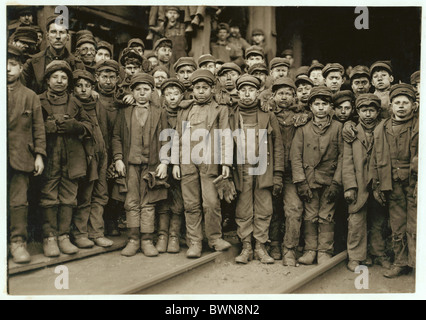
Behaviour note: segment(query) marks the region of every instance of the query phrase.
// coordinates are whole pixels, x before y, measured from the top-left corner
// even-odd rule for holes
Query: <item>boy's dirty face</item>
[[[264,35],[259,34],[257,35],[252,36],[252,41],[257,45],[262,44],[265,38]]]
[[[391,84],[394,80],[393,76],[389,74],[388,70],[382,69],[377,69],[372,75],[372,84],[377,90],[381,91],[386,90],[390,88]]]
[[[20,15],[19,19],[20,23],[25,25],[28,26],[32,24],[33,22],[33,15],[29,13],[25,13],[27,14]]]
[[[261,82],[261,87],[264,86],[265,83],[267,78],[267,74],[261,71],[255,71],[252,75],[259,79]]]
[[[315,117],[321,119],[326,118],[330,113],[332,108],[331,103],[324,98],[320,98],[316,97],[312,102],[310,106],[310,108],[314,116]]]
[[[212,88],[210,84],[205,81],[197,81],[193,86],[193,91],[194,97],[195,99],[201,101],[206,100],[211,97],[212,92]]]
[[[95,62],[96,63],[102,60],[109,60],[111,59],[111,55],[109,51],[107,49],[101,48],[97,50],[96,55],[94,60]]]
[[[46,35],[50,46],[57,50],[60,50],[64,48],[69,39],[69,35],[67,30],[64,26],[54,23],[49,24],[49,29]]]
[[[158,61],[157,57],[153,56],[153,57],[148,58],[148,61],[150,61],[153,68],[158,65]]]
[[[78,49],[79,56],[85,64],[86,63],[91,63],[94,61],[96,53],[96,49],[94,45],[91,43],[83,43]]]
[[[191,86],[190,76],[191,78],[191,76],[195,70],[192,66],[186,65],[188,66],[183,66],[178,69],[176,75],[177,79],[181,81],[183,85],[187,88]]]
[[[294,98],[295,94],[293,89],[289,87],[280,87],[282,88],[278,88],[276,92],[274,93],[273,98],[276,104],[280,107],[285,109],[290,107],[294,102]]]
[[[339,91],[344,81],[341,72],[337,71],[332,71],[328,73],[325,79],[325,85],[329,88],[334,92],[335,92]]]
[[[296,92],[297,97],[301,102],[306,103],[308,102],[308,98],[310,93],[312,89],[312,85],[308,83],[303,83],[303,82],[298,85]]]
[[[403,120],[411,116],[416,106],[415,102],[407,96],[405,95],[400,95],[396,96],[392,99],[391,104],[392,112],[397,120]]]
[[[168,20],[168,22],[172,25],[174,25],[178,19],[180,15],[176,10],[169,10],[166,12],[166,16]]]
[[[223,41],[224,41],[228,38],[229,34],[229,32],[225,29],[220,29],[217,34],[217,36],[218,40]]]
[[[248,67],[249,67],[255,64],[261,63],[265,63],[265,62],[264,58],[260,55],[256,54],[250,54],[245,61]]]
[[[270,72],[270,74],[273,80],[275,80],[279,78],[286,77],[288,76],[288,72],[289,68],[286,66],[277,66],[279,67],[272,68]]]
[[[366,77],[358,77],[352,80],[352,82],[351,87],[353,92],[357,95],[364,93],[368,93],[370,89],[371,85],[370,80]]]
[[[92,92],[93,86],[90,82],[85,79],[78,79],[74,87],[74,93],[76,97],[80,100],[85,101],[90,100]]]
[[[345,101],[343,102],[334,108],[335,115],[339,122],[344,122],[348,120],[352,114],[353,110],[353,108],[350,101]]]
[[[178,105],[183,95],[180,89],[176,86],[169,86],[171,87],[167,87],[164,92],[164,96],[168,106],[174,109],[174,108],[178,107]]]
[[[60,70],[53,72],[47,80],[47,84],[50,89],[54,92],[62,93],[63,92],[67,89],[69,79],[67,73],[61,70]]]
[[[258,90],[253,86],[251,85],[243,85],[238,91],[240,102],[245,105],[249,105],[253,104],[256,100],[259,94]]]
[[[114,90],[118,80],[117,75],[117,73],[113,71],[101,71],[100,73],[95,75],[99,87],[105,91],[109,92],[113,90]]]
[[[156,49],[156,55],[159,61],[160,61],[163,63],[167,63],[169,62],[172,55],[172,50],[170,47],[164,46]]]
[[[23,69],[23,67],[21,63],[17,60],[12,58],[8,58],[7,63],[7,79],[8,83],[13,83],[17,81],[18,80]]]
[[[357,109],[357,112],[359,116],[360,121],[361,121],[366,124],[370,124],[374,122],[377,118],[379,114],[379,112],[377,108],[372,105],[368,106],[362,106]]]
[[[158,90],[159,89],[164,81],[168,78],[167,73],[161,70],[157,70],[153,75],[155,86]]]
[[[203,64],[199,67],[202,69],[205,69],[210,71],[214,76],[216,73],[216,66],[214,62],[208,62]]]
[[[133,96],[137,104],[145,104],[151,101],[152,89],[153,88],[149,85],[144,83],[139,83],[133,88],[132,93]]]
[[[325,80],[322,74],[322,70],[320,69],[313,69],[310,73],[309,77],[313,82],[315,86],[317,86],[324,85],[325,81]]]
[[[219,80],[222,86],[225,87],[226,90],[230,91],[234,89],[236,85],[236,80],[238,79],[239,75],[239,74],[237,71],[233,70],[229,70],[224,72],[219,76]]]
[[[134,44],[136,45],[132,45],[131,48],[136,51],[139,55],[143,56],[144,52],[144,50],[142,46],[138,45]]]
[[[141,72],[141,67],[140,65],[132,64],[126,64],[125,67],[125,72],[127,76],[132,76],[140,72]]]

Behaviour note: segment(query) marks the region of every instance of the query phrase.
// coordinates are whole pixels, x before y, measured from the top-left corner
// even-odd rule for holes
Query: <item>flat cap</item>
[[[222,23],[224,22],[220,23],[219,23],[217,28],[217,32],[218,31],[222,29],[226,29],[229,33],[230,28],[228,24],[226,23]]]
[[[22,26],[24,27],[18,27],[14,33],[13,36],[13,40],[15,41],[19,40],[24,42],[36,44],[38,39],[37,31],[32,27],[26,26]]]
[[[197,69],[197,66],[195,61],[193,57],[181,57],[174,63],[173,68],[175,71],[176,73],[181,67],[186,66],[190,66],[194,68],[194,70]]]
[[[56,20],[59,16],[60,18],[60,15],[52,15],[48,17],[45,22],[46,29],[48,32],[50,24],[55,23]],[[66,26],[63,24],[64,22],[63,18],[62,20],[58,21],[60,26]]]
[[[370,76],[372,76],[376,69],[383,69],[387,71],[392,75],[393,74],[391,61],[375,61],[370,67]]]
[[[80,30],[75,33],[76,42],[83,36],[89,36],[94,37],[92,32],[90,30],[84,29],[82,30]]]
[[[95,72],[108,71],[112,71],[118,73],[119,73],[119,63],[114,60],[111,59],[107,60],[102,60],[95,64]]]
[[[352,105],[355,99],[353,92],[349,90],[341,90],[334,94],[333,95],[333,103],[335,107],[339,106],[342,103],[346,101],[350,101]]]
[[[193,72],[190,78],[191,83],[194,84],[199,81],[205,81],[211,85],[214,85],[215,81],[215,77],[214,76],[209,70],[205,69],[197,69],[197,70]]]
[[[128,41],[127,47],[137,46],[141,46],[144,50],[145,49],[145,45],[143,41],[139,38],[133,38]]]
[[[168,10],[173,10],[177,12],[180,12],[180,8],[177,6],[166,6],[165,8],[165,12],[170,11]]]
[[[341,64],[337,63],[328,63],[322,70],[322,74],[324,78],[326,78],[328,73],[333,72],[340,72],[343,76],[344,72],[344,68]]]
[[[167,38],[161,38],[155,42],[153,49],[154,51],[159,48],[162,47],[166,47],[173,48],[173,44],[171,40]]]
[[[296,86],[294,82],[291,78],[287,77],[282,77],[275,80],[272,85],[272,90],[273,92],[277,91],[280,87],[289,87],[296,91]]]
[[[77,41],[76,46],[77,48],[83,44],[86,43],[90,43],[94,45],[96,49],[97,44],[95,38],[93,36],[87,35],[82,35]]]
[[[142,64],[142,60],[143,60],[142,56],[135,50],[131,48],[125,48],[122,53],[122,55],[120,59],[120,63],[124,66],[125,65],[127,60],[132,59],[132,60],[135,59],[140,63],[138,64]]]
[[[98,50],[102,48],[107,50],[109,51],[111,56],[113,55],[113,46],[109,43],[105,41],[101,41],[97,42],[97,48]]]
[[[257,29],[253,29],[252,34],[252,36],[259,35],[265,35],[264,31],[262,29],[256,28]]]
[[[12,56],[22,63],[23,63],[25,59],[24,56],[23,52],[21,48],[11,44],[12,45],[8,45],[8,56]]]
[[[197,62],[199,68],[202,64],[211,62],[215,63],[216,61],[215,57],[213,55],[209,54],[205,54],[200,56]]]
[[[353,67],[352,71],[351,71],[349,76],[351,81],[354,77],[366,77],[370,79],[370,71],[368,67],[363,65],[358,65],[354,67]]]
[[[184,85],[176,78],[169,78],[162,83],[161,87],[161,91],[164,92],[167,87],[169,87],[173,86],[177,87],[183,92],[186,90]]]
[[[284,56],[284,57],[288,55],[293,56],[293,54],[294,54],[292,49],[287,49],[282,52],[282,56]]]
[[[254,72],[262,72],[266,74],[266,75],[269,74],[269,71],[266,65],[267,64],[261,63],[257,63],[249,67],[248,72],[248,74],[253,75]]]
[[[246,59],[251,55],[253,54],[262,56],[263,59],[264,57],[264,51],[262,47],[255,45],[248,47],[245,51],[245,57]]]
[[[46,67],[44,74],[44,79],[46,79],[54,72],[60,70],[66,72],[70,80],[72,79],[72,70],[70,66],[67,61],[63,60],[53,60],[53,61],[49,63]]]
[[[92,74],[89,71],[81,69],[77,69],[73,71],[73,78],[74,82],[81,78],[86,80],[93,84],[95,84],[96,81]]]
[[[389,95],[390,99],[391,102],[393,98],[399,95],[405,95],[411,98],[415,101],[416,99],[416,93],[414,88],[412,85],[404,83],[400,83],[391,86]]]
[[[151,50],[149,51],[144,53],[144,57],[147,59],[152,58],[150,57],[154,57],[157,58],[155,52]]]
[[[160,65],[158,65],[154,67],[151,73],[153,75],[158,71],[162,71],[166,73],[168,78],[170,76],[168,68],[164,67],[166,66]]]
[[[369,106],[372,104],[378,109],[382,108],[381,107],[381,102],[380,98],[376,95],[371,93],[363,93],[365,94],[360,94],[357,98],[355,102],[355,105],[357,109],[363,106]]]
[[[315,62],[311,64],[308,69],[308,76],[310,75],[311,71],[315,70],[316,69],[320,69],[322,72],[322,70],[324,67],[324,65],[318,62]]]
[[[282,66],[286,66],[288,69],[290,66],[290,62],[289,60],[285,58],[276,57],[272,59],[269,64],[269,69],[271,70],[276,67]]]
[[[312,103],[311,102],[314,98],[321,97],[327,97],[331,99],[332,99],[332,94],[333,96],[331,89],[325,86],[315,86],[317,87],[313,87],[308,98],[308,103]]]
[[[259,79],[253,76],[248,74],[244,74],[238,78],[236,82],[236,87],[238,91],[243,85],[249,85],[254,87],[257,89],[259,89],[261,84]]]
[[[218,76],[221,76],[224,72],[232,70],[238,72],[240,74],[242,73],[241,68],[236,64],[232,62],[227,62],[222,65],[218,72]]]
[[[309,85],[314,86],[314,84],[312,80],[305,74],[300,74],[302,75],[297,76],[295,80],[295,84],[297,88],[300,84],[304,83],[311,84]]]
[[[416,85],[417,82],[420,82],[420,71],[415,71],[410,77],[410,82],[412,85]]]
[[[133,89],[137,84],[141,84],[141,83],[150,85],[153,89],[155,85],[154,79],[151,75],[144,73],[137,73],[131,78],[130,83],[130,89],[133,90]]]

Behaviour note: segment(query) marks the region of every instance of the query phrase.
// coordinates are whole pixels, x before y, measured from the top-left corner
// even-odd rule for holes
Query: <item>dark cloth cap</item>
[[[151,50],[149,51],[144,53],[144,57],[147,59],[151,58],[152,57],[156,57],[155,52]]]
[[[105,41],[101,41],[97,42],[97,49],[101,49],[102,48],[107,49],[110,53],[112,57],[113,54],[113,48],[111,44]]]
[[[288,55],[293,56],[293,54],[294,54],[292,49],[287,49],[282,52],[282,56],[286,56]]]
[[[97,45],[96,41],[94,37],[90,35],[82,35],[78,40],[76,44],[76,46],[77,48],[83,44],[86,43],[90,43],[94,45],[96,49]]]
[[[81,30],[80,30],[75,33],[76,42],[78,42],[79,39],[84,36],[89,36],[94,37],[93,33],[89,30],[85,29]]]
[[[213,55],[209,54],[205,54],[200,56],[197,62],[198,62],[198,67],[205,63],[211,62],[215,63],[216,61],[215,57]]]
[[[324,65],[318,62],[316,62],[312,63],[309,67],[308,72],[308,76],[309,76],[312,70],[317,69],[321,69],[321,71],[324,67]]]
[[[12,45],[8,45],[8,55],[10,55],[14,57],[19,60],[22,64],[23,63],[25,59],[24,60],[24,55],[22,49],[16,46],[11,44]]]
[[[215,78],[214,76],[209,70],[205,69],[197,69],[197,70],[193,72],[190,78],[191,83],[194,84],[199,81],[205,81],[211,85],[212,86],[213,86],[215,82]]]
[[[372,103],[377,109],[381,109],[381,102],[380,98],[376,95],[371,93],[365,93],[359,95],[356,100],[355,105],[357,109],[361,107],[362,106],[370,106]]]
[[[95,84],[96,81],[92,74],[89,71],[80,69],[77,69],[73,71],[73,76],[74,84],[78,79],[82,78],[87,80],[93,84]]]
[[[254,72],[259,71],[260,71],[266,74],[269,74],[269,71],[266,65],[267,64],[261,63],[257,63],[249,67],[248,72],[248,74],[252,75]]]
[[[253,29],[252,34],[252,36],[259,35],[265,35],[264,31],[261,29],[255,28],[257,29]]]
[[[135,50],[131,48],[125,48],[122,53],[122,55],[120,59],[120,63],[124,66],[127,60],[130,59],[136,59],[141,65],[143,59],[141,55]]]
[[[221,30],[222,29],[226,29],[229,33],[230,28],[228,24],[226,23],[219,23],[218,28],[217,26],[217,31]]]
[[[332,93],[331,89],[325,86],[315,86],[317,87],[313,87],[308,98],[308,103],[312,103],[311,102],[314,98],[321,97],[327,97],[331,99],[333,94]]]
[[[132,91],[134,87],[138,84],[142,83],[150,85],[153,89],[155,85],[154,79],[151,75],[144,73],[137,73],[131,78],[130,83],[130,88]]]
[[[284,86],[292,88],[295,92],[296,90],[296,86],[294,82],[291,78],[287,77],[280,77],[273,82],[272,86],[272,90],[273,92],[277,91],[280,87],[284,87]]]
[[[410,82],[413,86],[414,85],[418,82],[420,81],[420,71],[415,71],[410,77]]]
[[[302,74],[297,76],[295,80],[295,84],[297,88],[301,83],[307,83],[313,86],[314,86],[314,84],[313,82],[306,74],[302,73]]]
[[[328,73],[333,72],[340,72],[343,76],[344,74],[344,69],[342,65],[338,63],[328,63],[322,70],[322,74],[324,78],[326,78]]]
[[[412,85],[404,83],[400,83],[391,86],[389,95],[390,99],[391,102],[393,98],[399,95],[405,95],[411,98],[415,101],[416,99],[416,93],[414,88]]]
[[[179,68],[183,67],[184,66],[191,66],[195,69],[193,70],[197,69],[197,66],[195,61],[194,58],[190,57],[180,57],[175,63],[173,66],[173,69],[177,72]]]
[[[27,14],[29,14],[33,15],[34,13],[34,8],[30,6],[19,6],[17,9],[17,16],[23,16]]]
[[[154,45],[153,49],[154,51],[159,48],[162,47],[166,47],[173,48],[173,44],[171,40],[167,38],[162,38],[158,40],[157,40]]]
[[[241,68],[236,64],[232,62],[227,62],[222,65],[218,72],[218,76],[220,76],[226,71],[233,70],[239,73],[240,74],[242,73]]]
[[[181,92],[185,92],[186,89],[185,88],[183,84],[176,78],[171,78],[164,81],[161,86],[161,91],[164,92],[167,87],[174,86],[178,87],[181,91]]]
[[[143,49],[144,51],[145,47],[144,43],[141,39],[137,38],[133,38],[128,41],[128,43],[127,47],[132,47],[134,45],[141,46]]]
[[[370,76],[372,76],[375,70],[378,69],[384,69],[388,71],[391,75],[393,74],[391,61],[377,61],[373,63],[370,68]]]
[[[298,68],[295,75],[296,78],[302,75],[304,75],[308,76],[308,74],[309,66],[302,66]]]
[[[119,63],[114,60],[111,59],[107,60],[102,60],[95,64],[95,72],[108,71],[113,71],[117,73],[119,73]]]
[[[256,54],[262,56],[263,59],[264,57],[264,51],[262,47],[255,45],[248,47],[245,51],[245,56],[246,60],[248,58],[250,54]]]
[[[36,44],[38,39],[37,31],[32,27],[22,26],[24,27],[18,27],[14,33],[13,36],[13,40],[15,41],[19,40],[24,42]]]
[[[256,88],[257,89],[259,89],[261,84],[259,79],[253,76],[248,74],[244,74],[238,78],[236,82],[236,87],[238,91],[243,85],[250,85]]]
[[[173,10],[178,12],[178,13],[180,12],[180,8],[177,6],[166,6],[165,8],[165,12],[170,11],[168,10]]]
[[[361,77],[364,76],[370,79],[370,71],[368,67],[363,65],[356,65],[352,70],[349,76],[351,81],[355,76]]]
[[[53,61],[49,63],[46,67],[44,75],[44,79],[48,79],[53,72],[60,70],[66,72],[70,80],[72,79],[72,70],[70,66],[67,61],[63,60],[53,60]]]
[[[352,105],[355,99],[354,94],[349,90],[341,90],[334,94],[332,98],[333,98],[333,103],[335,107],[339,106],[342,103],[346,101],[350,101]]]
[[[215,63],[218,64],[222,64],[222,65],[226,62],[224,60],[220,58],[216,58],[216,59]]]
[[[272,59],[269,64],[269,69],[271,70],[276,67],[281,66],[286,66],[288,69],[290,66],[290,62],[289,60],[285,58],[276,57]]]
[[[46,31],[49,31],[49,28],[50,24],[55,23],[56,19],[57,18],[61,15],[53,15],[49,16],[46,20],[45,24],[46,28]]]
[[[170,76],[169,71],[165,66],[161,65],[156,65],[158,66],[155,66],[151,73],[152,75],[156,74],[154,73],[159,70],[165,72],[167,75],[168,78]]]

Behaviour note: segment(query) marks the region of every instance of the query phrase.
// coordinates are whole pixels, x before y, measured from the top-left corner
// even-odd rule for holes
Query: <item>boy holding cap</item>
[[[126,219],[129,230],[129,239],[127,245],[120,253],[125,256],[134,256],[141,247],[143,253],[147,256],[158,256],[158,251],[153,244],[153,240],[156,202],[162,200],[167,196],[167,192],[151,192],[145,179],[146,174],[154,171],[157,179],[164,179],[167,175],[167,167],[169,160],[160,158],[160,149],[164,143],[160,139],[160,132],[167,127],[165,113],[151,102],[151,98],[154,87],[154,80],[151,75],[140,73],[131,79],[130,88],[135,102],[131,105],[119,110],[115,126],[112,140],[113,156],[117,172],[120,177],[125,177],[128,191],[125,200]]]
[[[293,181],[296,185],[298,195],[304,203],[305,211],[304,218],[304,230],[305,242],[304,255],[297,260],[303,264],[312,264],[317,256],[318,250],[318,263],[322,264],[331,258],[334,248],[334,223],[333,219],[335,208],[335,200],[340,191],[342,182],[341,175],[343,151],[343,142],[341,133],[342,125],[331,117],[332,105],[332,91],[328,88],[323,86],[313,87],[308,102],[314,118],[304,126],[297,129],[291,147],[290,155]]]
[[[228,108],[224,105],[219,105],[214,101],[212,90],[215,78],[209,70],[198,69],[191,75],[191,82],[193,86],[194,100],[189,106],[178,111],[177,125],[176,129],[180,142],[184,140],[183,134],[191,136],[194,132],[204,132],[208,135],[200,142],[203,152],[198,152],[195,158],[188,159],[195,147],[200,148],[197,142],[193,141],[183,144],[173,144],[173,153],[179,155],[179,159],[174,159],[173,176],[176,180],[181,180],[182,193],[184,201],[187,235],[186,239],[189,248],[186,254],[187,258],[196,258],[201,256],[203,235],[201,223],[203,213],[204,215],[205,230],[209,246],[218,251],[227,250],[231,245],[222,238],[221,224],[222,220],[219,195],[213,182],[221,173],[225,179],[230,176],[230,168],[232,164],[232,151],[227,150],[225,142],[229,143],[232,139],[227,133],[229,128],[228,117]],[[218,137],[223,139],[221,145],[216,145],[220,142],[215,140],[214,129],[221,129],[223,134]],[[215,146],[214,154],[209,147]]]
[[[326,87],[330,88],[333,94],[339,91],[344,82],[344,70],[343,66],[338,63],[329,63],[323,68],[322,73],[323,76],[325,80],[324,82]]]
[[[374,131],[374,146],[372,152],[371,162],[369,167],[372,180],[373,193],[375,198],[382,206],[389,205],[389,214],[392,233],[392,242],[395,258],[391,269],[384,273],[385,277],[392,278],[408,272],[411,268],[415,268],[416,264],[417,192],[417,169],[419,130],[419,121],[414,115],[414,111],[417,107],[415,89],[410,85],[403,83],[391,86],[390,97],[392,116],[379,124]]]
[[[386,119],[391,116],[390,109],[391,109],[390,104],[389,94],[391,85],[394,80],[391,63],[390,61],[377,61],[371,65],[370,69],[371,79],[372,84],[375,89],[374,94],[378,96],[381,100],[381,104],[382,108],[381,113],[381,118]]]
[[[380,113],[381,103],[380,99],[376,95],[369,93],[364,93],[359,95],[356,101],[356,109],[359,116],[359,123],[356,128],[357,132],[355,140],[351,143],[344,142],[344,149],[342,177],[344,190],[344,197],[349,206],[347,246],[349,260],[347,266],[350,271],[355,272],[355,270],[362,262],[366,260],[368,250],[375,258],[375,263],[381,265],[386,268],[390,268],[390,263],[385,256],[385,240],[382,235],[382,230],[386,220],[386,211],[377,203],[369,186],[370,181],[368,178],[368,164],[370,160],[373,143],[373,131],[380,121],[378,117]]]

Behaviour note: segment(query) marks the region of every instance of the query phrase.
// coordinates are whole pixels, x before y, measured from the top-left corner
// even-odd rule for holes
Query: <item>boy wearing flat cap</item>
[[[349,206],[347,246],[349,260],[347,267],[350,271],[355,272],[356,268],[368,258],[374,258],[374,262],[386,268],[390,269],[390,263],[385,256],[385,240],[382,235],[382,231],[386,220],[386,213],[385,208],[381,207],[374,198],[370,185],[370,181],[368,175],[368,164],[370,160],[374,140],[373,137],[373,131],[380,121],[378,117],[380,113],[381,103],[380,99],[376,95],[369,93],[364,93],[359,95],[356,101],[356,110],[359,116],[359,123],[356,128],[356,139],[351,143],[344,142],[343,170],[342,175],[344,194],[345,199]]]
[[[97,42],[97,50],[94,62],[97,63],[102,60],[108,60],[112,59],[113,55],[113,48],[111,44],[105,41],[101,41]]]
[[[329,63],[323,68],[322,73],[323,76],[325,80],[324,82],[326,87],[330,88],[333,94],[334,94],[339,91],[344,82],[344,70],[343,66],[338,63]]]
[[[253,45],[255,46],[253,46],[248,47],[245,51],[245,63],[248,68],[255,64],[257,64],[261,63],[265,64],[265,56],[262,47]]]
[[[142,64],[143,58],[134,50],[130,48],[125,48],[119,61],[124,68],[124,73],[122,77],[122,82],[118,86],[116,91],[115,98],[123,104],[126,105],[132,104],[134,102],[132,93],[129,87],[131,82],[132,77],[137,74],[142,72]]]
[[[197,68],[196,62],[195,62],[194,58],[190,57],[181,57],[174,65],[173,67],[175,71],[176,78],[183,84],[185,88],[184,99],[187,100],[192,99],[192,84],[190,80],[191,76],[193,73]]]
[[[417,107],[415,89],[410,85],[402,83],[391,86],[390,99],[392,116],[379,124],[374,131],[374,144],[369,168],[374,197],[383,206],[388,205],[390,222],[392,233],[392,244],[395,257],[392,268],[384,273],[385,277],[392,278],[408,272],[416,266],[417,193],[419,121],[414,115],[414,111]]]
[[[90,120],[92,125],[92,136],[84,141],[84,147],[86,152],[88,167],[86,178],[80,180],[77,195],[77,209],[73,217],[75,228],[72,232],[75,245],[80,248],[90,248],[95,244],[102,247],[108,247],[112,245],[112,241],[104,237],[104,207],[108,201],[108,191],[106,178],[107,164],[107,157],[106,142],[108,138],[107,134],[107,115],[99,100],[95,101],[92,96],[95,80],[91,73],[86,70],[77,70],[73,72],[74,96],[70,103],[76,104],[78,108],[83,108]]]
[[[256,77],[260,80],[261,84],[259,90],[258,89],[260,95],[265,89],[266,87],[266,81],[269,74],[269,71],[266,65],[267,64],[255,64],[248,68],[248,69],[247,73]]]
[[[215,65],[216,60],[214,56],[210,54],[205,54],[200,56],[197,62],[198,66],[198,68],[205,69],[209,70],[214,75],[216,75],[216,63]]]
[[[173,43],[170,39],[166,38],[161,38],[154,43],[153,49],[156,56],[158,60],[158,65],[162,65],[168,69],[169,71],[170,76],[175,76],[174,71],[173,64],[171,60],[173,52]]]
[[[201,256],[203,235],[201,223],[203,213],[204,215],[205,231],[209,246],[217,251],[227,250],[231,245],[222,238],[222,230],[221,225],[222,219],[220,201],[217,191],[213,182],[221,173],[226,180],[230,175],[230,168],[232,164],[232,150],[227,150],[227,143],[232,139],[229,132],[228,109],[225,105],[219,105],[214,101],[212,90],[215,80],[213,74],[207,70],[197,69],[190,78],[193,86],[194,101],[185,108],[180,110],[178,114],[176,130],[180,145],[173,144],[173,153],[178,155],[178,159],[173,159],[173,177],[181,181],[182,193],[184,201],[188,250],[185,255],[189,258],[197,258]],[[205,136],[201,142],[195,141],[185,142],[184,136],[190,136],[204,131]],[[215,129],[221,129],[223,133],[216,138]],[[196,147],[201,152],[190,152]],[[216,150],[212,152],[213,145]]]
[[[92,130],[92,124],[84,109],[71,101],[72,96],[67,92],[73,86],[71,69],[67,62],[62,60],[54,60],[46,67],[45,78],[48,89],[40,97],[45,126],[47,147],[47,160],[45,169],[43,173],[40,200],[40,205],[43,217],[43,248],[45,256],[50,257],[60,256],[60,252],[67,254],[75,254],[79,249],[70,243],[69,237],[73,211],[77,204],[78,179],[86,177],[87,167],[86,155],[83,145],[83,141],[91,136]]]
[[[87,70],[93,74],[94,72],[95,58],[97,51],[95,38],[91,35],[82,35],[78,40],[76,44],[76,50],[75,55],[82,60],[85,66],[85,70]]]
[[[334,223],[333,218],[335,210],[335,201],[340,191],[342,182],[341,176],[343,151],[343,142],[341,133],[342,125],[331,117],[332,105],[332,91],[328,88],[323,86],[313,87],[308,102],[314,118],[304,126],[297,129],[291,146],[290,155],[293,181],[296,185],[298,195],[304,203],[305,213],[303,217],[304,223],[304,234],[305,242],[304,255],[297,260],[303,264],[313,264],[316,257],[320,265],[331,258],[334,248]]]
[[[131,79],[130,88],[135,102],[126,108],[120,109],[114,128],[112,142],[113,156],[117,173],[126,179],[127,191],[125,201],[126,219],[129,232],[129,239],[127,245],[120,253],[125,256],[133,256],[141,249],[146,256],[158,256],[158,251],[153,244],[153,240],[155,216],[155,207],[157,202],[167,197],[167,192],[152,192],[145,177],[149,173],[154,173],[157,179],[164,179],[167,175],[167,167],[169,160],[160,158],[160,149],[163,144],[160,139],[160,132],[167,127],[164,111],[153,104],[151,98],[154,87],[154,80],[151,75],[140,73]]]
[[[309,65],[308,72],[308,77],[313,81],[314,85],[315,86],[324,85],[324,83],[325,79],[324,79],[322,71],[324,67],[324,65],[318,62],[313,62],[310,67]]]
[[[242,72],[240,67],[234,63],[229,62],[222,65],[218,72],[218,77],[220,88],[215,95],[215,100],[220,104],[225,104],[231,108],[235,106],[239,99],[238,92],[236,86],[236,82],[238,78]]]
[[[382,111],[381,112],[381,118],[386,119],[391,116],[390,109],[391,109],[390,104],[389,94],[392,82],[394,81],[393,73],[391,63],[391,61],[377,61],[371,65],[370,69],[371,81],[375,89],[374,94],[378,96],[381,100]]]
[[[28,212],[28,192],[31,175],[40,176],[44,169],[43,159],[46,155],[46,139],[44,125],[39,97],[31,90],[22,85],[20,78],[23,68],[24,55],[21,49],[9,44],[7,55],[7,86],[8,142],[8,162],[7,166],[8,206],[9,236],[10,252],[15,263],[26,263],[30,261],[30,256],[26,248],[26,244],[28,236],[27,228]]]
[[[353,93],[349,90],[344,90],[336,92],[333,96],[333,107],[334,113],[333,118],[343,124],[347,121],[351,120],[354,113],[355,112],[354,107],[355,98]]]
[[[350,82],[351,88],[356,98],[361,94],[365,93],[369,93],[371,86],[370,72],[368,66],[358,65],[351,70],[349,77],[350,75]]]
[[[35,53],[37,41],[38,41],[37,31],[33,27],[29,26],[22,27],[18,27],[15,32],[11,35],[12,44],[18,47],[22,50],[25,57],[27,59],[33,54]]]

